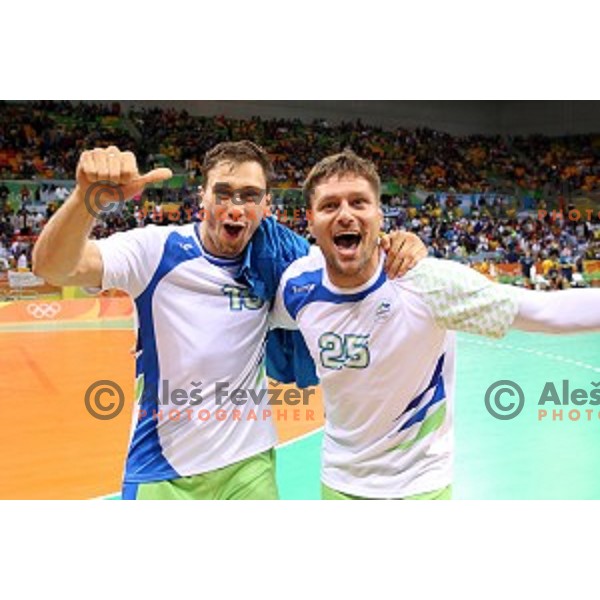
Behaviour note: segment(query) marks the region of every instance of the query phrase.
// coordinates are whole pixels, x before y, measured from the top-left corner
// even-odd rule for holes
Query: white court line
[[[300,436],[286,441],[276,446],[276,449],[280,449],[288,446],[294,443],[307,439],[312,436],[323,430],[323,426],[322,426]],[[102,496],[90,498],[89,500],[105,500],[109,498],[120,494],[120,492],[115,492]]]
[[[486,341],[476,340],[468,338],[461,338],[461,341],[479,345],[508,350],[516,350],[530,354],[534,354],[541,357],[569,364],[579,367],[588,369],[598,373],[600,373],[600,368],[588,364],[581,361],[560,355],[558,355],[537,350],[508,344]]]

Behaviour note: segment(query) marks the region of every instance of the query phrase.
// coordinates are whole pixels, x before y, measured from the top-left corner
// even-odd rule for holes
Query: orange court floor
[[[0,499],[80,499],[104,496],[120,490],[122,473],[129,438],[134,390],[134,359],[131,351],[135,337],[131,327],[111,328],[106,321],[68,323],[75,327],[69,328],[63,323],[45,323],[44,329],[30,325],[24,327],[0,328],[0,398],[2,414],[0,421]],[[95,419],[86,408],[84,399],[87,388],[97,380],[111,380],[117,383],[125,393],[125,406],[118,416],[109,420]],[[303,436],[323,426],[323,414],[321,394],[318,388],[305,409],[313,409],[313,419],[304,419],[309,413],[301,408],[294,416],[289,406],[285,419],[273,409],[281,443]]]

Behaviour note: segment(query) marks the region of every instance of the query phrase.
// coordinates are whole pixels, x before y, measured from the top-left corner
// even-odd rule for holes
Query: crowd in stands
[[[600,260],[600,224],[597,219],[573,221],[566,218],[561,219],[551,215],[541,218],[536,214],[516,213],[497,203],[489,204],[483,199],[466,215],[450,196],[442,204],[431,194],[420,204],[414,204],[405,193],[398,196],[384,196],[382,201],[385,217],[385,230],[406,229],[418,235],[430,249],[430,254],[435,257],[491,265],[500,263],[521,264],[523,279],[531,280],[531,267],[540,263],[544,266],[541,275],[546,276],[553,287],[568,285],[574,273],[582,273],[583,260]],[[118,210],[98,220],[92,232],[94,238],[106,237],[116,232],[151,224],[165,225],[200,220],[201,212],[196,189],[183,187],[179,189],[152,189],[139,200],[121,205]],[[48,203],[45,212],[28,211],[26,202],[19,211],[0,211],[0,269],[4,268],[30,265],[32,244],[37,234],[59,205],[58,201]],[[304,208],[294,208],[276,203],[274,212],[280,221],[310,240],[307,215]],[[56,197],[56,190],[45,190],[50,195]],[[3,191],[0,185],[0,206]]]
[[[348,147],[376,162],[383,181],[393,181],[402,193],[383,196],[386,231],[401,227],[419,234],[435,257],[465,260],[480,256],[484,262],[520,263],[527,278],[532,264],[543,263],[545,274],[576,272],[585,259],[600,260],[600,230],[598,219],[574,221],[510,212],[497,197],[491,204],[483,194],[467,214],[453,200],[453,193],[486,193],[499,182],[509,182],[531,190],[564,191],[565,185],[587,192],[600,188],[596,136],[505,138],[488,136],[459,137],[426,129],[385,131],[359,122],[333,125],[321,120],[308,125],[297,120],[235,119],[198,117],[174,109],[133,108],[124,116],[119,105],[53,102],[0,103],[0,183],[0,221],[0,270],[31,264],[31,246],[42,226],[70,193],[69,185],[47,180],[72,180],[79,155],[86,148],[112,144],[135,151],[142,170],[162,164],[181,168],[183,182],[179,187],[148,189],[141,201],[133,202],[97,222],[92,236],[105,237],[115,232],[152,223],[182,223],[201,218],[198,202],[199,166],[205,152],[221,140],[251,139],[265,147],[273,158],[276,176],[275,204],[280,220],[309,239],[308,221],[301,203],[283,200],[286,189],[299,187],[312,165],[325,155]],[[433,193],[418,203],[407,191],[415,189],[452,192],[442,203]],[[31,179],[31,184],[18,184],[18,202],[8,203],[10,180]]]
[[[520,164],[509,169],[505,174],[513,178],[519,187],[530,190],[569,192],[578,191],[587,193],[597,190],[600,185],[600,173],[598,157],[600,156],[600,136],[576,135],[559,138],[551,138],[537,135],[533,136],[514,138],[512,146],[521,158]]]
[[[99,145],[114,144],[124,149],[136,148],[135,141],[129,132],[123,128],[123,122],[119,115],[120,107],[111,105],[44,101],[24,103],[0,103],[0,179],[73,179],[78,158],[83,150]]]
[[[574,274],[583,273],[583,260],[600,260],[600,224],[597,218],[575,220],[550,214],[541,218],[538,213],[526,213],[514,214],[500,205],[489,205],[483,200],[466,215],[450,199],[443,207],[431,194],[421,206],[410,205],[408,198],[393,198],[389,204],[399,206],[398,215],[388,221],[388,228],[404,228],[417,234],[430,249],[430,255],[440,258],[482,263],[484,271],[493,275],[493,264],[520,264],[520,277],[529,284],[535,279],[531,270],[536,264],[541,268],[538,277],[545,278],[549,288],[566,287],[571,284]]]
[[[458,192],[485,192],[496,186],[514,186],[551,193],[577,190],[594,191],[600,188],[599,136],[592,135],[551,138],[543,136],[505,138],[498,136],[455,136],[425,128],[411,130],[402,128],[389,131],[359,122],[331,124],[323,120],[306,123],[296,119],[267,119],[255,118],[240,120],[223,117],[200,117],[174,109],[133,107],[125,114],[118,103],[104,104],[44,101],[40,102],[0,104],[0,179],[56,179],[73,178],[77,159],[82,150],[96,146],[114,144],[121,148],[135,150],[141,168],[148,168],[162,161],[195,175],[206,151],[222,140],[251,139],[266,148],[273,158],[278,184],[283,187],[300,185],[312,165],[326,155],[350,146],[360,155],[371,159],[376,163],[383,180],[396,182],[402,189],[451,190]]]

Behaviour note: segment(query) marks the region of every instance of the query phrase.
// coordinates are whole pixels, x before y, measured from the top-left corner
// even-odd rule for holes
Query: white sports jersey
[[[125,483],[157,481],[202,473],[226,466],[273,447],[276,442],[276,433],[269,414],[264,415],[264,402],[253,402],[250,393],[260,399],[267,387],[264,364],[264,353],[268,306],[232,278],[241,261],[213,258],[203,249],[194,223],[183,226],[150,226],[121,233],[96,242],[104,262],[103,288],[119,288],[129,292],[135,301],[138,322],[137,395],[140,401],[134,416],[132,435],[125,472]],[[237,389],[244,391],[232,401],[229,396]]]
[[[453,329],[501,337],[512,323],[519,308],[511,287],[494,284],[470,268],[447,261],[426,258],[401,279],[388,280],[383,270],[383,254],[378,268],[371,280],[356,289],[339,289],[329,281],[322,252],[315,247],[308,256],[292,263],[284,273],[271,317],[273,327],[300,328],[317,367],[324,394],[326,420],[323,451],[322,481],[331,488],[353,495],[375,498],[400,498],[444,488],[452,482],[454,377],[455,373],[455,335],[447,330]]]

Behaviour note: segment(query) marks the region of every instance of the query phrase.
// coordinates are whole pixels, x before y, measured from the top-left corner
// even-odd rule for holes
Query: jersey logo
[[[370,362],[370,353],[368,345],[369,335],[345,334],[342,336],[332,332],[326,332],[321,335],[318,342],[320,350],[320,359],[322,366],[328,369],[339,370],[345,368],[363,369],[369,366]]]
[[[380,302],[376,310],[375,319],[376,322],[383,322],[389,319],[391,315],[392,305],[390,300],[386,299]]]
[[[264,305],[264,301],[256,296],[252,295],[248,289],[238,287],[231,285],[224,285],[221,289],[223,293],[229,297],[229,308],[233,311],[240,311],[244,308],[251,310],[258,310]]]
[[[315,287],[314,283],[304,285],[300,286],[293,285],[292,288],[292,292],[295,294],[303,293],[307,294],[311,292],[312,292]]]

